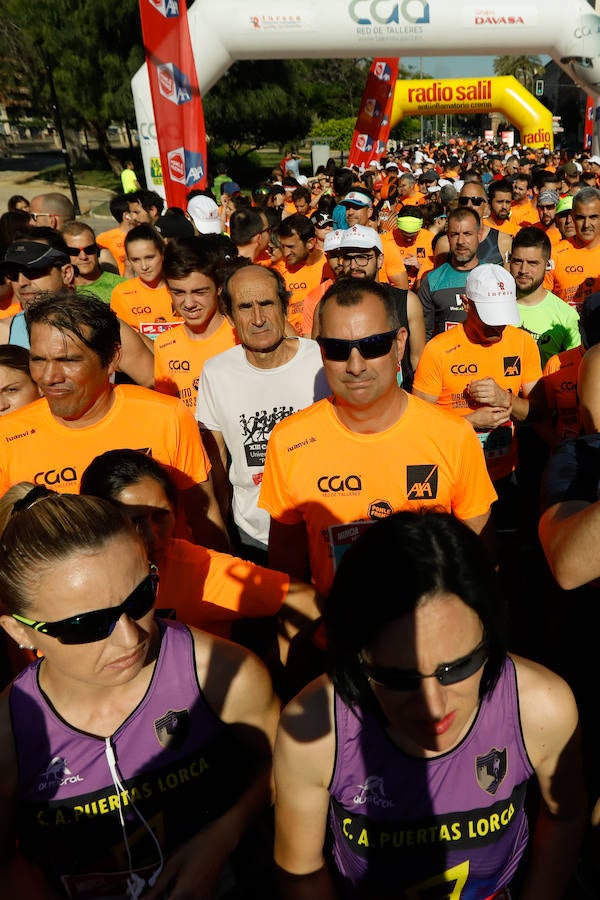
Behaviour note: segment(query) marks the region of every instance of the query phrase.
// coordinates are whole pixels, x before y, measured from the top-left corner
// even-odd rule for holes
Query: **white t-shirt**
[[[268,439],[275,424],[290,415],[330,395],[318,345],[315,341],[298,338],[298,349],[294,357],[284,365],[271,369],[260,369],[250,364],[241,344],[206,361],[199,381],[196,417],[202,428],[221,432],[231,457],[229,476],[233,489],[233,513],[236,524],[248,534],[265,545],[268,541],[270,515],[257,507]]]

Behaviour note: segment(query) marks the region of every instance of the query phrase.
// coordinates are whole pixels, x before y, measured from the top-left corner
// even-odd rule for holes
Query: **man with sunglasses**
[[[270,514],[269,565],[296,577],[304,573],[307,550],[314,584],[321,595],[326,596],[343,550],[372,522],[401,509],[432,507],[452,510],[478,533],[485,527],[495,495],[476,436],[468,425],[406,393],[397,383],[398,366],[405,349],[407,330],[400,325],[397,308],[386,286],[376,282],[342,278],[327,291],[319,307],[320,331],[319,338],[324,368],[333,396],[313,405],[278,424],[270,437],[259,503]]]
[[[512,243],[512,237],[484,222],[490,215],[490,207],[485,189],[479,181],[466,181],[459,192],[458,203],[459,207],[469,208],[475,211],[482,222],[477,253],[479,263],[494,263],[502,265],[508,260]],[[441,236],[436,245],[436,258],[443,258],[443,254],[449,251],[448,236]]]
[[[109,305],[113,287],[125,280],[120,275],[102,269],[100,263],[100,255],[101,249],[96,242],[95,233],[91,227],[82,223],[74,221],[66,224],[62,231],[70,258],[76,267],[76,272],[74,281],[77,291],[90,291]]]
[[[31,224],[36,227],[52,228],[57,231],[61,230],[66,222],[74,219],[74,208],[70,199],[61,193],[51,192],[34,196],[30,204],[30,212]]]

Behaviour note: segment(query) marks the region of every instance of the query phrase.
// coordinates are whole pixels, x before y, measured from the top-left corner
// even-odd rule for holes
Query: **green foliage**
[[[531,55],[533,56],[504,56],[495,58],[493,64],[494,73],[498,76],[513,76],[523,85],[532,92],[534,79],[544,74],[544,66],[540,57]]]
[[[349,151],[356,122],[356,115],[344,118],[331,118],[315,123],[311,131],[311,137],[319,137],[329,144],[330,149],[338,151]]]
[[[297,69],[291,60],[236,62],[203,99],[207,132],[215,142],[226,145],[233,156],[245,155],[274,141],[281,146],[302,139],[310,129],[311,115],[303,98],[302,88]]]

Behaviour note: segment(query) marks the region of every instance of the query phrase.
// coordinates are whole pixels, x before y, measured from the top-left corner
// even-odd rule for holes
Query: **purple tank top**
[[[520,726],[515,667],[508,657],[493,692],[484,698],[472,727],[458,746],[443,755],[428,760],[409,757],[392,742],[375,716],[351,711],[336,694],[335,705],[337,747],[334,772],[330,789],[330,823],[335,863],[347,884],[372,897],[457,898],[461,900],[483,900],[510,883],[528,842],[528,825],[523,807],[527,782],[533,773],[524,745]]]
[[[24,670],[11,686],[10,705],[19,769],[18,798],[18,838],[21,851],[40,866],[54,883],[61,882],[69,897],[124,897],[127,878],[134,872],[146,879],[161,863],[157,840],[165,857],[231,806],[241,792],[240,754],[227,726],[217,717],[205,699],[197,680],[192,636],[186,627],[176,622],[157,620],[163,636],[153,676],[142,701],[108,741],[74,729],[58,716],[39,687],[39,662]],[[117,764],[113,776],[109,762],[112,749]],[[124,821],[120,822],[119,801]]]

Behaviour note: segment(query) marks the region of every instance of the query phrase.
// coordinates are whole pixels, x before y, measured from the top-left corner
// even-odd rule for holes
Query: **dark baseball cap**
[[[193,237],[195,233],[194,226],[183,213],[177,213],[168,211],[158,219],[154,226],[159,233],[165,238]]]
[[[44,243],[32,241],[16,241],[8,246],[4,258],[0,264],[0,273],[4,273],[8,269],[12,269],[16,266],[20,266],[43,271],[53,266],[60,267],[71,262],[70,256]]]

